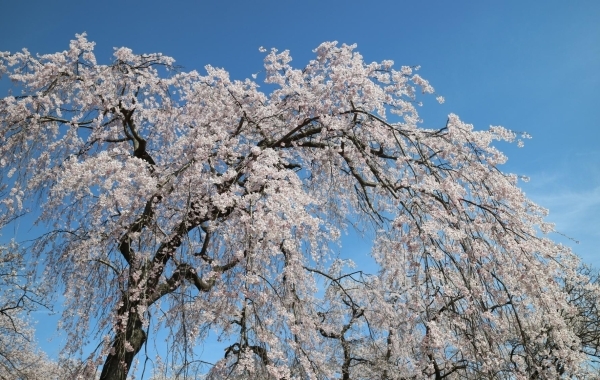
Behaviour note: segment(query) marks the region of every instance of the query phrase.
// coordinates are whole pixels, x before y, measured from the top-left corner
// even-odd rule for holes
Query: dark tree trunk
[[[141,321],[137,315],[130,315],[126,330],[117,334],[112,347],[114,353],[107,356],[101,373],[100,380],[126,380],[129,371],[134,358],[141,349],[146,341],[146,335]],[[127,341],[133,350],[126,350],[125,345]]]

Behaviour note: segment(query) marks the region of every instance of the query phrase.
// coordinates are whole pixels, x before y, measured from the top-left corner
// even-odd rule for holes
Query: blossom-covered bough
[[[1,199],[2,214],[17,215],[39,205],[38,223],[48,230],[28,246],[31,255],[44,261],[46,284],[63,288],[66,301],[62,323],[70,338],[65,349],[75,352],[90,338],[102,338],[104,343],[89,359],[101,366],[101,379],[125,379],[137,356],[157,328],[168,327],[171,351],[182,366],[195,360],[194,347],[203,342],[211,329],[228,342],[222,359],[209,368],[212,378],[327,379],[451,379],[456,378],[527,379],[585,375],[590,369],[575,329],[568,323],[577,312],[560,280],[586,281],[576,270],[579,262],[571,252],[543,236],[553,228],[542,220],[546,212],[528,200],[517,186],[517,177],[498,170],[506,158],[490,144],[495,140],[513,140],[515,135],[501,126],[478,132],[453,114],[437,129],[423,129],[415,107],[418,92],[433,93],[432,87],[409,67],[394,70],[391,61],[366,64],[352,46],[324,43],[315,50],[316,57],[302,69],[292,68],[288,52],[266,52],[264,75],[270,94],[262,93],[254,80],[233,81],[224,70],[206,66],[206,75],[176,70],[172,59],[158,54],[135,54],[127,48],[116,49],[112,65],[97,65],[92,43],[80,34],[67,51],[35,57],[26,51],[0,56],[0,73],[14,81],[15,93],[0,100],[0,168],[5,189]],[[353,267],[335,244],[351,224],[375,231],[371,256],[379,269],[375,274]]]

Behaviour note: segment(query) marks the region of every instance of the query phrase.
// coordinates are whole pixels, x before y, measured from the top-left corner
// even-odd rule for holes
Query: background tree
[[[61,379],[65,373],[59,365],[51,360],[38,348],[34,336],[34,328],[30,323],[29,313],[45,307],[41,302],[41,297],[38,289],[33,286],[32,271],[23,258],[23,254],[13,242],[5,245],[0,245],[0,379],[12,380],[17,379],[23,380],[50,379]]]
[[[569,304],[576,308],[570,313],[564,312],[566,322],[574,331],[579,340],[581,346],[581,350],[588,356],[589,360],[598,369],[600,354],[600,279],[598,271],[586,265],[582,265],[578,270],[580,276],[562,279],[564,290],[568,296]]]
[[[31,305],[31,295],[28,290],[23,279],[26,275],[22,273],[22,262],[19,255],[11,249],[13,246],[0,246],[0,378],[5,379],[23,377],[36,363],[38,359],[32,341],[32,330],[23,318],[23,314]]]
[[[76,351],[88,336],[104,339],[103,349],[89,358],[102,365],[100,379],[124,379],[154,328],[167,326],[182,367],[193,361],[193,349],[213,329],[232,343],[208,374],[215,378],[398,378],[547,378],[564,375],[585,377],[589,370],[579,337],[566,320],[577,311],[559,279],[587,280],[578,270],[578,259],[567,249],[542,236],[553,228],[543,221],[546,211],[529,201],[517,187],[517,177],[497,169],[506,159],[491,143],[496,140],[513,141],[515,134],[499,126],[478,132],[453,114],[437,128],[423,128],[417,112],[418,92],[432,93],[434,89],[409,66],[394,70],[391,61],[367,64],[352,46],[324,43],[315,50],[316,57],[301,69],[293,69],[288,51],[266,53],[264,74],[269,94],[261,93],[253,80],[232,81],[224,70],[206,66],[207,75],[175,70],[173,59],[157,54],[134,54],[129,48],[116,49],[112,65],[97,65],[92,43],[80,34],[67,51],[35,57],[27,52],[1,55],[0,70],[13,81],[19,94],[0,100],[0,168],[8,188],[1,204],[6,215],[15,216],[37,201],[42,211],[37,221],[49,229],[27,248],[46,264],[45,281],[65,288],[64,326],[70,335],[66,349]],[[334,245],[350,224],[374,229],[372,257],[380,270],[370,274],[337,257]]]

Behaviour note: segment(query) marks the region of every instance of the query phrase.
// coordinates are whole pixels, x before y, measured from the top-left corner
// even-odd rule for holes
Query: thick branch
[[[183,280],[187,280],[195,286],[200,292],[209,292],[215,284],[217,278],[216,274],[221,274],[231,269],[236,266],[239,260],[235,259],[228,263],[223,265],[213,267],[212,269],[213,275],[207,280],[202,279],[196,272],[196,270],[190,265],[186,263],[179,264],[170,278],[164,283],[158,286],[152,297],[149,298],[149,304],[153,303],[165,295],[170,293],[177,289]]]

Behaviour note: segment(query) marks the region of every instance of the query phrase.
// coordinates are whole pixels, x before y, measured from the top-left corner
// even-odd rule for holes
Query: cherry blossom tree
[[[20,257],[15,251],[14,243],[6,246],[0,246],[0,378],[4,379],[22,377],[36,364],[39,355],[35,351],[35,346],[32,341],[33,336],[32,329],[24,318],[23,314],[30,309],[35,300],[34,296],[27,288],[26,273],[21,269],[22,261]]]
[[[41,295],[33,285],[31,272],[25,264],[22,254],[15,243],[11,243],[0,246],[0,379],[18,379],[23,380],[52,379],[64,379],[66,373],[60,365],[52,361],[37,346],[34,336],[34,329],[27,314],[44,307],[41,303]]]
[[[571,313],[565,314],[566,323],[572,328],[579,339],[581,345],[581,349],[588,355],[589,360],[595,364],[597,369],[600,362],[600,275],[598,271],[586,265],[582,265],[578,270],[580,276],[563,279],[563,288],[568,296],[569,304],[575,307],[575,312]]]
[[[316,48],[315,58],[302,68],[293,68],[289,51],[263,50],[265,94],[254,79],[232,80],[225,70],[206,66],[206,74],[178,69],[171,58],[158,54],[135,54],[128,48],[115,49],[112,64],[97,64],[92,43],[79,34],[66,51],[36,57],[25,51],[0,55],[0,73],[15,83],[13,93],[0,100],[0,168],[5,189],[0,200],[3,214],[12,217],[36,209],[37,223],[47,230],[27,246],[29,255],[45,264],[44,281],[65,291],[63,327],[70,335],[64,352],[75,352],[91,338],[103,342],[89,359],[101,366],[100,379],[125,379],[141,350],[158,328],[170,330],[169,346],[181,369],[199,359],[193,351],[213,331],[228,343],[222,359],[209,368],[208,378],[341,379],[527,379],[572,376],[582,378],[592,370],[572,319],[578,312],[563,284],[585,282],[576,255],[545,237],[554,228],[543,220],[547,211],[528,200],[517,186],[518,177],[498,169],[507,158],[493,146],[493,141],[515,141],[515,134],[501,126],[478,131],[452,114],[435,128],[424,128],[416,109],[423,94],[434,90],[412,67],[393,68],[393,62],[366,63],[353,46],[327,42]],[[339,244],[341,235],[352,229],[372,231],[374,273],[355,266]]]

